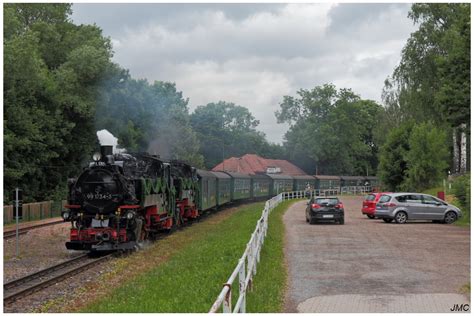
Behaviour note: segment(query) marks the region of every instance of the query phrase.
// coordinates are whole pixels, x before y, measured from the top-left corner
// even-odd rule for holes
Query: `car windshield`
[[[365,199],[367,201],[373,201],[375,199],[375,195],[371,194],[370,194],[366,196]]]
[[[391,197],[392,196],[386,195],[382,195],[379,200],[380,203],[384,203],[390,201]]]
[[[315,201],[316,204],[323,205],[335,205],[339,203],[339,202],[338,198],[317,198]]]

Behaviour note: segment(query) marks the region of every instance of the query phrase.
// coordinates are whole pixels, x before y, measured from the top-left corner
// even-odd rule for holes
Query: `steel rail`
[[[84,254],[73,258],[52,266],[36,272],[17,279],[11,281],[4,284],[3,286],[5,291],[15,287],[20,286],[19,285],[48,274],[52,272],[62,268],[70,264],[83,259],[84,258],[88,257],[88,254]]]
[[[32,230],[34,229],[57,224],[64,223],[64,220],[61,219],[56,221],[45,223],[29,226],[21,228],[19,228],[19,235],[22,235],[28,233],[28,231]],[[4,239],[14,238],[16,235],[16,230],[11,230],[7,231],[4,231]]]
[[[89,254],[85,254],[37,272],[16,280],[4,284],[4,305],[7,305],[21,298],[45,288],[71,275],[81,271],[95,264],[109,259],[113,254],[108,255],[94,259],[89,260],[84,263],[74,267],[71,269],[67,269],[69,264],[75,264],[84,260]],[[52,276],[52,277],[34,283],[34,281],[42,277]],[[53,274],[65,268],[65,271],[56,275]],[[32,284],[24,288],[21,286],[29,283]],[[14,291],[9,291],[17,288],[21,289]]]

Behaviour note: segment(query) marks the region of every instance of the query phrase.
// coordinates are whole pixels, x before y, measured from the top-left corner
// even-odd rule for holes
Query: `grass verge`
[[[283,215],[290,205],[299,200],[289,200],[281,203],[278,207],[273,210],[269,219],[269,225],[267,235],[264,246],[261,251],[261,260],[257,268],[257,273],[253,281],[253,289],[247,296],[247,313],[282,313],[284,308],[284,297],[287,280],[287,271],[284,259],[284,235],[285,229],[283,219]]]
[[[126,281],[115,289],[84,307],[80,311],[87,312],[207,312],[220,291],[222,283],[226,281],[235,267],[244,250],[263,208],[263,203],[257,203],[242,207],[228,218],[216,225],[207,225],[206,230],[199,226],[200,231],[177,252],[172,253],[167,259],[157,263],[153,268]],[[247,305],[253,307],[248,311],[261,312],[270,311],[277,312],[282,310],[284,285],[286,281],[286,273],[283,257],[283,231],[282,214],[291,202],[285,202],[273,211],[270,220],[269,230],[261,256],[261,260],[253,290],[248,296]],[[238,290],[234,290],[233,303],[236,302]],[[134,264],[129,259],[128,264]],[[153,251],[159,251],[158,247]]]
[[[460,291],[463,295],[464,294],[470,295],[471,289],[471,284],[470,282],[466,284],[461,287]]]

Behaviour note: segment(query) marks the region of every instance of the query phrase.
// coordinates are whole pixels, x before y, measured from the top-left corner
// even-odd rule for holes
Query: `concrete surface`
[[[284,215],[286,226],[286,256],[289,272],[289,281],[286,299],[286,312],[450,312],[454,305],[470,303],[468,295],[460,295],[460,288],[470,281],[470,229],[453,225],[439,224],[428,222],[409,222],[405,224],[385,223],[380,220],[371,220],[361,214],[362,197],[349,197],[341,197],[345,207],[345,225],[331,224],[323,224],[309,225],[305,220],[306,201],[295,203]]]

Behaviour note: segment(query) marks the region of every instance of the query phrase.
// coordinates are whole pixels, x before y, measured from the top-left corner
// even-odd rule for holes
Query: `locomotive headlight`
[[[64,220],[68,220],[70,216],[70,213],[67,211],[66,211],[62,213],[62,216]]]
[[[134,215],[135,215],[134,212],[129,212],[126,214],[126,218],[129,220],[133,219]]]
[[[101,157],[100,153],[96,152],[95,154],[94,152],[92,159],[97,162],[101,159]]]

